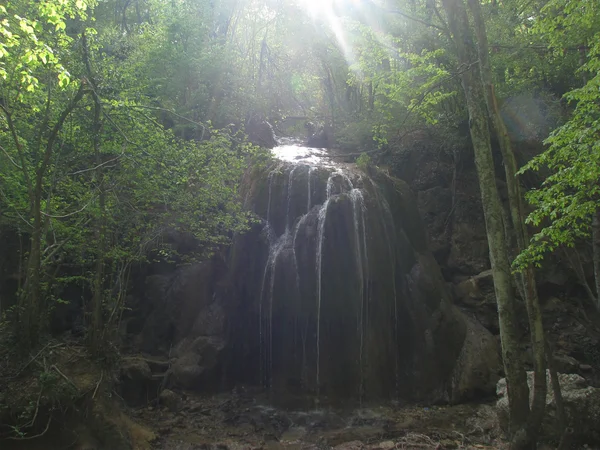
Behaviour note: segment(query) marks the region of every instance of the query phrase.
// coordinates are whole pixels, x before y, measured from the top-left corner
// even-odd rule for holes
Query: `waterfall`
[[[291,235],[289,229],[274,242],[270,239],[269,255],[264,269],[260,297],[259,316],[260,314],[260,331],[261,377],[261,381],[265,387],[272,386],[272,368],[273,356],[272,352],[273,346],[273,325],[272,321],[273,315],[273,299],[276,271],[278,258],[284,248],[289,245]],[[268,289],[267,293],[268,297],[268,320],[263,324],[263,305],[265,294],[265,290],[267,283],[267,276],[269,281]],[[268,338],[268,342],[265,342],[265,334]],[[271,229],[268,223],[266,228]]]
[[[317,324],[316,341],[317,351],[316,374],[317,397],[319,395],[320,387],[320,324],[321,302],[321,298],[322,294],[321,290],[322,272],[322,248],[323,244],[325,223],[327,214],[327,210],[330,200],[330,184],[328,179],[327,188],[327,198],[318,213],[317,240],[316,263],[316,270],[317,282],[316,286],[317,294]]]
[[[287,188],[286,212],[286,226],[285,224],[286,233],[289,229],[289,222],[290,208],[292,192],[293,182],[293,175],[298,166],[294,166],[290,171],[289,174]]]
[[[273,178],[276,171],[274,170],[273,170],[269,172],[268,179],[268,196],[267,211],[267,215],[266,219],[268,225],[270,218],[271,203],[272,195],[272,188]]]
[[[353,189],[349,192],[352,203],[354,236],[356,252],[356,263],[358,275],[361,296],[361,300],[359,309],[358,330],[360,342],[359,349],[359,362],[360,376],[359,397],[361,402],[364,394],[364,377],[363,373],[364,361],[364,344],[365,334],[368,323],[368,269],[367,234],[365,220],[365,207],[363,193],[358,189]]]
[[[320,388],[320,346],[321,311],[322,289],[322,259],[324,235],[328,206],[332,197],[339,194],[333,194],[334,184],[335,177],[341,178],[346,184],[352,198],[352,192],[357,190],[362,200],[362,193],[358,190],[353,189],[353,184],[349,177],[340,169],[338,169],[330,174],[327,181],[326,188],[326,200],[320,209],[318,215],[317,238],[316,265],[316,273],[317,281],[316,285],[317,301],[317,317],[316,348],[317,355],[316,368],[316,377],[317,397],[319,396]],[[343,182],[340,186],[340,193],[344,192]],[[366,255],[366,240],[363,244]],[[363,230],[364,228],[364,215],[363,217]]]
[[[267,222],[263,230],[267,237],[269,244],[269,255],[264,269],[259,300],[259,353],[260,375],[260,381],[263,386],[266,384],[265,379],[264,361],[266,360],[264,345],[264,334],[263,311],[263,307],[264,291],[268,273],[270,266],[271,254],[271,250],[273,247],[274,235],[269,223]],[[270,190],[269,192],[269,200],[270,198]]]
[[[311,200],[312,194],[311,196],[312,191],[311,180],[312,173],[315,169],[313,167],[309,167],[308,170],[308,179],[307,183],[308,187],[307,200],[307,213],[310,211],[311,207]]]
[[[299,166],[293,166],[289,171],[288,176],[285,211],[286,224],[284,233],[277,238],[275,231],[271,225],[271,207],[273,180],[276,170],[269,171],[268,180],[268,194],[267,221],[264,230],[268,238],[269,246],[269,254],[264,268],[259,299],[259,335],[260,357],[260,377],[263,387],[270,387],[273,383],[273,310],[274,292],[278,258],[283,250],[290,247],[292,252],[298,293],[300,289],[300,283],[295,250],[295,243],[299,228],[306,219],[307,214],[303,215],[294,227],[293,232],[290,228],[290,218],[294,173]]]
[[[444,281],[434,259],[423,243],[426,237],[414,200],[406,184],[375,169],[368,176],[350,164],[331,161],[325,165],[307,158],[300,160],[290,157],[285,161],[250,171],[244,187],[249,193],[247,204],[264,220],[264,227],[252,226],[248,232],[237,236],[231,250],[227,281],[231,300],[226,304],[230,345],[224,367],[233,382],[252,384],[260,377],[260,384],[271,392],[271,401],[305,401],[316,393],[318,401],[331,402],[426,399],[447,393],[447,388],[454,379],[465,339],[474,339],[458,310],[449,303]],[[431,332],[432,322],[436,327],[436,333]]]

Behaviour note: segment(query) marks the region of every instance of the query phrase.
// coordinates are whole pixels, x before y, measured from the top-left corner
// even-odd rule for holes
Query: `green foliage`
[[[94,4],[80,2],[9,3],[1,12],[2,35],[0,63],[5,82],[0,85],[0,224],[31,235],[39,222],[41,247],[36,281],[40,295],[31,301],[43,306],[35,319],[44,322],[49,306],[63,302],[61,292],[70,283],[101,291],[100,298],[107,318],[117,318],[127,287],[129,269],[134,261],[143,261],[154,249],[161,249],[164,257],[182,263],[206,257],[248,226],[249,215],[242,209],[237,186],[250,160],[266,161],[266,154],[246,142],[235,126],[217,129],[198,110],[208,111],[216,91],[197,96],[221,75],[227,54],[217,51],[223,45],[211,39],[211,29],[199,24],[213,13],[207,2],[176,2],[170,5],[157,5],[154,23],[136,23],[137,33],[125,32],[110,21],[115,16],[103,15],[112,3],[102,3],[97,12],[88,8]],[[177,234],[192,238],[197,245],[184,255],[177,254],[168,237]],[[14,27],[15,12],[25,18],[20,23],[20,35],[10,31]],[[90,13],[90,19],[112,17],[96,21],[97,32],[83,22]],[[99,287],[95,284],[98,259],[104,266]],[[201,4],[200,18],[189,12]],[[34,222],[38,202],[42,221]],[[198,83],[190,84],[189,76],[197,77]]]
[[[561,246],[573,247],[578,240],[590,237],[592,216],[600,206],[600,90],[600,32],[588,37],[589,52],[587,60],[578,71],[591,77],[583,87],[568,92],[564,97],[574,108],[573,114],[567,123],[553,131],[546,141],[548,148],[545,152],[531,160],[520,172],[531,170],[536,171],[549,170],[550,174],[539,188],[529,192],[527,198],[534,205],[535,209],[528,218],[528,223],[543,228],[532,237],[531,245],[515,260],[515,266],[520,269],[529,263],[540,264],[545,254],[554,250]],[[557,37],[570,29],[577,35],[577,39],[582,39],[579,21],[571,16],[561,17],[551,16],[545,24],[552,43],[558,44]],[[600,20],[600,9],[585,1],[581,1],[579,7],[571,12],[578,11],[582,24],[587,26]],[[551,2],[547,8],[556,8],[559,2]],[[577,2],[572,2],[567,7],[571,9]]]
[[[7,84],[11,84],[16,91],[33,92],[39,85],[38,73],[40,68],[54,73],[57,78],[60,87],[65,87],[69,84],[70,76],[61,59],[61,51],[68,48],[73,39],[67,34],[67,20],[79,19],[84,20],[88,9],[94,5],[93,0],[49,0],[41,2],[32,2],[24,0],[9,1],[5,6],[0,5],[0,76]]]
[[[368,170],[371,164],[371,159],[369,155],[365,153],[361,153],[361,155],[356,159],[356,163],[359,169],[366,171]]]

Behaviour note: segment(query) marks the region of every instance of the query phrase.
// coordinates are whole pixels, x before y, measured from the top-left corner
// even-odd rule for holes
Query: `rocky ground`
[[[429,407],[396,405],[358,408],[349,410],[324,408],[301,411],[287,411],[269,406],[267,397],[253,395],[240,389],[228,394],[207,397],[164,390],[158,404],[131,411],[132,418],[157,433],[151,448],[177,450],[208,449],[317,449],[334,448],[340,450],[379,449],[383,450],[429,448],[433,449],[468,448],[504,448],[494,408],[487,404],[467,404],[452,406],[435,406]]]

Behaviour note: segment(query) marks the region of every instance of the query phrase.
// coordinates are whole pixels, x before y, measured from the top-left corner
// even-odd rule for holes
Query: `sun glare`
[[[298,0],[301,6],[314,18],[325,18],[324,16],[331,14],[336,15],[336,12],[342,12],[345,7],[346,1],[342,0]]]

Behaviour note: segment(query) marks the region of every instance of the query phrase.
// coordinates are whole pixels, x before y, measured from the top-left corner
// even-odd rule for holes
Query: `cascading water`
[[[367,233],[364,216],[365,208],[363,193],[358,189],[353,189],[349,192],[352,203],[354,230],[354,234],[356,250],[356,256],[360,290],[362,296],[358,321],[359,325],[358,331],[360,336],[360,340],[359,363],[361,368],[363,367],[364,349],[364,341],[365,323],[368,323],[368,310],[369,306],[368,291],[366,280],[368,281],[368,264],[367,241]],[[362,402],[364,392],[362,369],[359,391],[359,397]]]
[[[360,188],[356,188],[349,175],[341,167],[329,171],[325,185],[325,199],[317,214],[315,264],[316,284],[315,288],[316,302],[316,360],[315,385],[317,398],[320,394],[321,378],[321,305],[323,294],[323,249],[329,204],[334,199],[344,196],[350,198],[353,220],[355,274],[359,282],[359,310],[357,321],[359,379],[358,397],[362,399],[364,392],[364,380],[363,367],[366,357],[364,345],[368,316],[369,301],[368,294],[368,268],[367,229],[365,219],[365,207],[364,195]],[[269,172],[268,179],[267,220],[265,224],[265,233],[269,240],[269,254],[264,268],[261,286],[259,316],[261,357],[260,368],[261,372],[260,377],[263,386],[268,387],[272,386],[273,366],[273,302],[278,258],[285,248],[291,249],[295,271],[296,289],[300,294],[300,276],[296,254],[296,248],[299,231],[308,218],[312,204],[312,178],[318,166],[306,166],[306,191],[307,195],[306,212],[299,217],[293,217],[291,212],[295,173],[305,165],[296,163],[287,168],[287,181],[285,185],[285,231],[280,237],[273,236],[274,228],[270,222],[272,212],[273,186],[281,166]],[[291,231],[290,227],[293,219],[296,223]],[[265,309],[267,305],[268,317],[264,317]],[[303,340],[305,346],[305,336]]]
[[[364,401],[380,398],[421,398],[428,392],[444,392],[466,332],[463,318],[457,318],[445,292],[445,284],[427,247],[426,238],[412,198],[404,183],[373,171],[370,176],[350,165],[336,164],[323,151],[284,145],[273,150],[280,161],[262,173],[256,171],[245,187],[246,204],[264,221],[261,229],[236,237],[229,268],[232,285],[230,315],[232,351],[227,370],[239,381],[259,384],[275,393],[311,394],[312,398]]]

